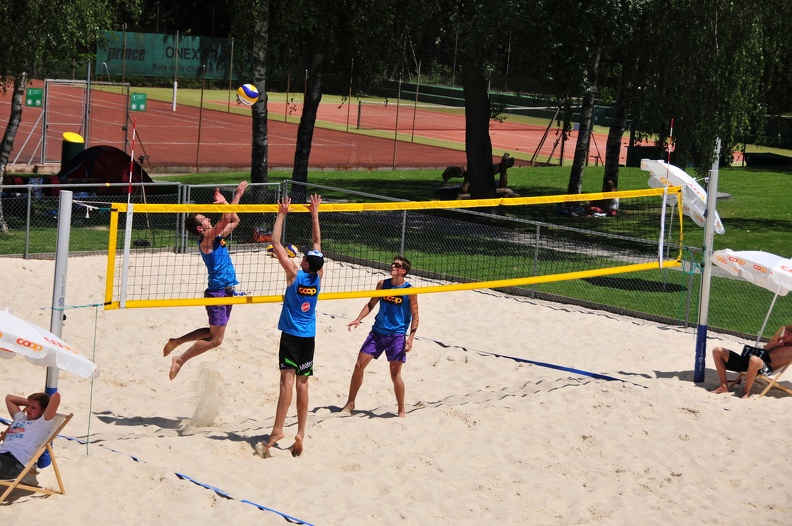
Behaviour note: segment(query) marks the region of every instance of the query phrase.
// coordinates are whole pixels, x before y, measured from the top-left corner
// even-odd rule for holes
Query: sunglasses
[[[403,268],[403,265],[399,262],[395,262],[391,263],[391,267],[392,266],[399,269]]]

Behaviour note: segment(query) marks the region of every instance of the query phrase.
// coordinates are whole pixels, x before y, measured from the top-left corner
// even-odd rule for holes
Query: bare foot
[[[260,456],[265,459],[271,457],[270,447],[266,446],[263,442],[258,442],[255,446],[255,452]]]
[[[263,458],[270,458],[271,454],[270,449],[281,439],[286,435],[282,432],[277,433],[272,433],[266,443],[262,442],[257,443],[255,447],[256,453]]]
[[[169,355],[178,345],[179,344],[175,343],[175,339],[171,337],[164,347],[163,350],[163,356],[165,357]]]
[[[341,410],[340,412],[345,415],[350,416],[351,416],[352,412],[354,409],[354,403],[347,403]]]
[[[740,398],[745,399],[746,399],[750,397],[750,393],[746,393]]]
[[[176,377],[179,372],[182,365],[182,364],[178,363],[177,358],[178,360],[178,356],[174,356],[172,360],[172,364],[169,372],[169,376],[170,380],[172,380]]]
[[[715,394],[720,394],[725,393],[729,391],[728,385],[726,384],[721,384],[719,387],[711,391],[710,392],[710,393]]]
[[[398,413],[398,417],[401,418],[406,418],[406,412],[404,410],[400,410]]]
[[[291,453],[293,457],[298,457],[302,454],[303,450],[303,445],[302,436],[296,434],[294,444],[290,448]]]

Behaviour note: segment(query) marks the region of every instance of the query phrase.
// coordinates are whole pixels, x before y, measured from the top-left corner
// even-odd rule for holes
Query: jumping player
[[[234,212],[228,212],[224,214],[214,227],[208,218],[200,214],[191,214],[185,220],[185,227],[187,231],[198,236],[198,242],[201,256],[208,270],[208,286],[204,293],[204,297],[209,298],[233,297],[234,293],[234,286],[238,284],[234,267],[224,239],[239,225],[239,216]],[[188,342],[196,342],[182,354],[173,357],[169,374],[171,381],[176,377],[184,363],[197,356],[220,345],[224,338],[224,334],[233,305],[206,305],[209,326],[197,329],[177,338],[170,338],[163,350],[163,356],[167,356],[178,346]],[[247,181],[242,181],[237,187],[230,205],[238,204],[247,186]],[[214,204],[229,204],[219,189],[215,189]]]

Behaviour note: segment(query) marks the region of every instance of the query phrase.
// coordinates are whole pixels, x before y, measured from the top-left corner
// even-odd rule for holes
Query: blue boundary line
[[[300,524],[308,526],[314,526],[313,524],[291,516],[279,511],[254,502],[246,499],[240,499],[239,502],[252,505],[261,510],[271,512],[281,516],[288,522],[295,524]],[[219,496],[229,500],[237,500],[226,492],[218,488],[199,481],[183,473],[173,472],[180,480],[185,480],[204,488],[213,491]],[[104,446],[98,446],[115,453],[123,454],[140,463],[147,463],[135,456]],[[63,435],[57,435],[56,437],[71,441],[84,445],[88,442],[77,438]],[[0,417],[0,422],[8,425],[12,422],[4,418]]]
[[[470,349],[456,345],[449,345],[439,341],[423,337],[415,337],[417,338],[431,341],[444,348],[455,348],[470,352],[475,352],[481,354],[502,358],[510,359],[517,362],[533,364],[542,367],[558,370],[586,376],[596,379],[610,381],[617,381],[633,385],[644,388],[649,388],[647,386],[632,382],[619,378],[602,374],[564,366],[506,355],[484,351]]]
[[[416,339],[430,341],[444,348],[451,349],[449,348],[460,349],[467,352],[473,352],[485,355],[508,359],[523,363],[527,363],[547,368],[568,372],[601,380],[622,382],[644,388],[649,388],[647,386],[632,382],[623,379],[602,374],[554,364],[527,359],[485,351],[471,349],[458,345],[450,345],[443,342],[426,337],[416,336]],[[323,312],[323,314],[332,318],[345,318],[341,316],[329,313]]]

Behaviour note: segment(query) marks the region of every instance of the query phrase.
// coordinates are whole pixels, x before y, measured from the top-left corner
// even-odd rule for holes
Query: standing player
[[[272,235],[273,251],[286,274],[287,284],[278,329],[282,331],[279,350],[280,388],[274,424],[267,443],[260,442],[256,446],[256,452],[265,459],[271,456],[270,448],[286,435],[283,430],[287,412],[292,400],[292,389],[296,387],[298,430],[290,453],[296,457],[302,453],[308,407],[308,381],[313,372],[316,326],[316,305],[321,286],[324,260],[321,250],[321,239],[318,213],[322,198],[315,194],[310,197],[309,209],[312,220],[312,249],[307,251],[299,266],[289,257],[281,242],[284,220],[291,204],[291,199],[286,197],[281,200]]]
[[[380,306],[373,326],[361,348],[352,374],[348,399],[342,411],[349,414],[354,410],[356,396],[362,384],[365,369],[372,359],[377,359],[384,351],[388,361],[398,407],[398,417],[406,417],[404,401],[405,389],[401,374],[402,365],[406,362],[406,355],[412,348],[413,340],[419,324],[419,315],[417,295],[398,295],[398,290],[412,287],[405,279],[411,268],[409,259],[397,255],[391,265],[391,278],[379,281],[376,290],[393,289],[395,294],[380,298],[373,296],[363,308],[357,318],[348,324],[348,330],[358,327],[362,319],[368,315],[379,302]]]
[[[233,297],[234,293],[234,286],[238,284],[234,267],[224,239],[239,225],[239,216],[234,212],[224,213],[214,227],[208,218],[200,214],[190,214],[185,220],[185,227],[187,231],[198,236],[198,242],[201,256],[208,270],[208,286],[204,293],[205,298]],[[175,378],[186,361],[219,346],[222,342],[233,305],[206,305],[210,327],[199,328],[177,338],[170,338],[163,350],[163,356],[167,356],[178,346],[188,342],[196,342],[182,354],[173,357],[169,375],[171,381]],[[247,186],[247,181],[242,181],[237,187],[230,205],[238,204]],[[215,189],[214,204],[229,204],[219,189]]]

